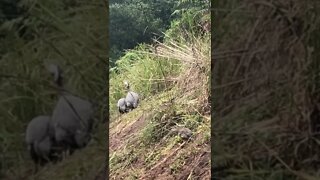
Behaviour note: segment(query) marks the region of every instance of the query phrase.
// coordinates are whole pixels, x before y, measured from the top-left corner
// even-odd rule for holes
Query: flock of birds
[[[126,80],[124,83],[126,88],[128,92],[125,98],[123,98],[119,99],[117,105],[118,109],[121,114],[127,113],[138,107],[139,101],[139,95],[135,92],[131,91],[129,83]]]
[[[40,165],[42,166],[50,162],[56,162],[63,159],[64,155],[69,154],[71,155],[75,150],[85,147],[91,139],[91,135],[94,119],[94,111],[95,107],[93,103],[73,95],[65,90],[63,87],[63,80],[62,71],[58,65],[50,64],[47,68],[54,78],[54,81],[58,88],[59,96],[58,101],[51,115],[40,115],[32,119],[27,126],[25,139],[31,156],[36,165]]]

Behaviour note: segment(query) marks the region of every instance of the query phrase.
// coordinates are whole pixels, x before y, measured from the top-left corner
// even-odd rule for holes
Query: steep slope
[[[195,38],[193,42],[187,41],[182,42],[174,41],[168,41],[165,43],[158,43],[154,46],[149,47],[144,50],[132,51],[141,56],[130,67],[136,70],[135,76],[138,76],[135,82],[136,91],[141,90],[144,98],[138,108],[126,114],[120,116],[115,110],[111,112],[111,118],[109,141],[109,154],[110,179],[190,179],[210,179],[210,107],[210,64],[210,35],[203,38]],[[138,67],[146,62],[151,63],[163,63],[159,68],[169,70],[174,64],[180,68],[175,71],[168,71],[159,79],[154,76],[143,77],[144,74],[139,74]],[[190,139],[183,139],[180,135],[178,131],[186,127],[192,131],[192,135]],[[112,92],[112,85],[118,86],[124,79],[128,79],[131,74],[126,71],[126,76],[121,78],[121,72],[117,80],[111,82],[110,86]],[[144,82],[143,79],[148,79],[147,83],[152,84],[151,88],[144,91],[143,87],[138,82]],[[121,91],[120,97],[124,95],[126,91]],[[110,104],[110,106],[115,106],[115,104]]]

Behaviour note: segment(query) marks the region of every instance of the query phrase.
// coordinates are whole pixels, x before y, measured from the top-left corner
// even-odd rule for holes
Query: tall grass
[[[123,81],[128,80],[131,84],[133,90],[138,92],[142,95],[142,99],[144,99],[160,92],[167,91],[174,87],[179,87],[188,86],[188,84],[176,86],[180,79],[184,79],[187,77],[181,77],[187,69],[190,73],[194,70],[190,67],[196,66],[206,71],[204,74],[210,74],[208,69],[211,56],[210,53],[210,34],[206,34],[202,38],[199,31],[201,31],[197,23],[207,20],[210,17],[208,12],[203,10],[194,10],[190,11],[181,11],[181,17],[171,22],[171,26],[164,34],[164,42],[159,42],[155,40],[152,45],[142,44],[136,47],[135,49],[127,51],[125,55],[116,62],[116,67],[110,70],[110,82],[109,99],[110,113],[113,117],[117,112],[116,105],[118,100],[126,95],[126,92],[123,87]],[[209,82],[203,86],[209,86]],[[195,79],[199,77],[194,76]],[[193,81],[191,84],[195,84]]]
[[[167,82],[165,78],[170,75],[173,75],[179,73],[180,69],[179,63],[175,60],[167,61],[161,58],[156,59],[155,57],[149,53],[150,49],[147,45],[141,45],[135,49],[127,52],[121,59],[117,61],[118,72],[113,71],[110,75],[110,91],[109,98],[110,114],[115,114],[117,109],[116,108],[116,104],[119,98],[125,97],[126,93],[123,83],[126,79],[130,82],[132,90],[139,92],[142,97],[142,100],[150,96],[162,91],[170,86],[170,82]]]
[[[220,179],[319,179],[317,169],[313,164],[318,160],[313,159],[315,151],[319,147],[312,142],[317,140],[313,136],[311,130],[310,117],[314,104],[312,99],[316,97],[310,93],[309,86],[314,83],[310,77],[312,67],[316,60],[309,43],[313,39],[320,22],[312,8],[311,4],[317,7],[317,3],[313,1],[309,4],[301,2],[286,1],[276,2],[265,1],[245,3],[238,1],[221,4],[221,9],[217,8],[215,13],[220,22],[217,26],[217,40],[213,42],[215,48],[213,73],[214,87],[215,119],[213,123],[214,142],[213,151],[214,177]],[[291,18],[290,14],[295,14]]]
[[[104,94],[107,88],[106,85],[105,72],[107,68],[107,35],[108,33],[106,24],[107,16],[107,8],[102,1],[85,2],[77,1],[75,5],[66,9],[66,2],[60,1],[21,1],[21,5],[28,9],[28,15],[25,19],[4,23],[0,29],[8,35],[2,40],[3,44],[7,46],[5,54],[2,54],[0,61],[1,71],[0,77],[1,82],[0,121],[2,125],[0,129],[0,139],[1,162],[0,164],[1,174],[9,174],[13,176],[22,178],[26,172],[17,170],[19,166],[27,169],[31,161],[24,141],[24,137],[27,124],[32,118],[38,115],[46,114],[50,115],[56,102],[57,97],[57,93],[52,82],[52,78],[47,71],[44,65],[47,63],[55,63],[60,65],[64,72],[66,88],[73,93],[87,99],[97,102],[99,106],[96,117],[99,121],[103,119],[103,111],[106,105],[103,101]],[[17,32],[18,23],[22,24],[27,30],[23,36]]]

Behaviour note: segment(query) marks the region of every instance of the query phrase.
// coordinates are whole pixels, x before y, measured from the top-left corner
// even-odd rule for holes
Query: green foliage
[[[140,44],[132,50],[129,50],[115,62],[115,66],[109,70],[110,76],[110,92],[109,96],[110,114],[116,112],[116,104],[119,99],[125,96],[126,93],[123,87],[123,81],[128,80],[133,85],[132,89],[141,93],[143,97],[147,97],[168,88],[166,83],[164,81],[166,77],[173,77],[179,74],[181,65],[179,61],[172,59],[163,58],[150,54],[154,47],[151,47],[144,44]],[[165,42],[175,41],[182,42],[182,44],[190,43],[196,37],[201,38],[197,26],[197,21],[201,19],[211,18],[210,17],[205,10],[202,2],[190,5],[196,5],[195,8],[188,10],[182,10],[177,19],[171,21],[171,28],[165,32]],[[136,5],[130,4],[133,1],[121,1],[125,4],[128,3],[132,6],[126,10],[133,9]],[[162,2],[167,4],[168,7],[172,5],[170,0]],[[117,3],[111,3],[111,6],[117,6],[121,7],[121,5]],[[158,4],[154,1],[150,1],[149,8],[155,6],[150,6],[150,4]],[[127,23],[119,21],[119,25],[124,25]],[[132,35],[132,33],[122,32],[125,35]],[[183,5],[190,3],[190,2],[183,2]],[[111,10],[111,21],[113,15]],[[143,4],[145,1],[138,1]],[[117,37],[116,35],[110,39]],[[135,12],[135,9],[130,11]],[[147,8],[145,5],[144,9]],[[112,27],[112,22],[110,24]]]
[[[1,25],[4,21],[14,19],[22,15],[22,10],[18,5],[19,0],[1,0],[0,3],[0,23]]]
[[[124,54],[124,50],[135,48],[133,47],[140,43],[148,43],[152,42],[152,39],[156,39],[163,40],[163,32],[170,28],[172,32],[166,32],[166,36],[173,36],[179,33],[182,38],[185,38],[183,34],[178,31],[186,32],[197,34],[199,30],[198,23],[206,20],[210,21],[210,15],[208,12],[210,5],[210,1],[190,0],[183,0],[179,1],[171,0],[166,0],[158,1],[154,0],[150,1],[146,0],[130,0],[114,1],[116,0],[110,2],[110,42],[111,46],[110,55],[110,62],[112,67],[116,65],[115,61]],[[203,14],[207,14],[204,17]]]
[[[117,62],[117,67],[110,70],[110,74],[109,105],[111,114],[117,112],[116,106],[117,102],[120,98],[125,97],[126,93],[123,83],[125,80],[129,81],[131,85],[131,90],[139,92],[143,99],[164,90],[167,84],[164,80],[166,76],[174,75],[179,73],[180,67],[179,62],[173,59],[169,60],[164,58],[160,58],[156,57],[151,54],[148,54],[150,47],[142,44],[134,49],[129,51],[122,57]]]
[[[202,10],[210,8],[211,4],[211,1],[209,0],[180,0],[178,1],[177,2],[177,10],[175,10],[173,14],[179,13],[180,14],[186,12],[191,12],[196,13],[194,12],[202,11]]]
[[[210,4],[205,1],[197,0],[198,1],[190,0],[180,0],[177,6],[177,8],[173,13],[173,15],[178,15],[179,18],[178,18],[171,22],[171,24],[170,28],[166,33],[166,38],[174,39],[180,41],[189,41],[195,38],[191,37],[192,36],[196,36],[196,37],[201,35],[201,31],[199,25],[200,27],[201,23],[206,21],[211,22],[210,18],[210,14],[209,7],[210,9]],[[180,36],[176,36],[176,34],[180,34]]]
[[[110,21],[109,25],[110,31],[110,40],[111,48],[110,52],[111,66],[115,65],[115,61],[122,55],[124,50],[134,48],[137,44],[142,43],[150,43],[153,38],[161,36],[162,32],[166,30],[169,24],[171,19],[171,15],[176,1],[170,0],[158,1],[136,0],[125,0],[121,1],[110,1]]]

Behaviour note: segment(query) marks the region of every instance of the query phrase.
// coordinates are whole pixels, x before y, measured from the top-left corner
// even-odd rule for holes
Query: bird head
[[[62,86],[63,75],[61,74],[63,73],[61,69],[58,65],[54,64],[48,64],[50,65],[46,65],[47,70],[50,72],[54,79],[54,82],[60,86]]]
[[[126,106],[129,107],[131,106],[131,103],[129,102],[125,102]]]
[[[126,89],[130,89],[130,86],[128,81],[124,81],[124,84]]]

